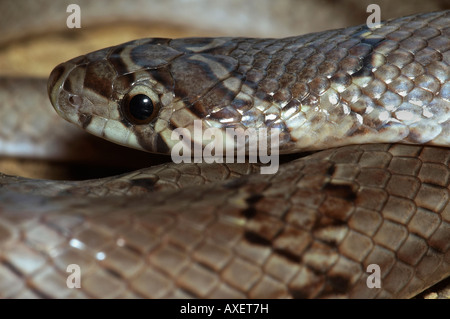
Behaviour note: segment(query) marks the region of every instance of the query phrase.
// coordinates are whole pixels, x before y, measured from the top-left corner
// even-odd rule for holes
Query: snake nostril
[[[82,102],[82,98],[80,96],[76,95],[71,95],[68,100],[71,105],[77,107],[77,106],[81,106]]]

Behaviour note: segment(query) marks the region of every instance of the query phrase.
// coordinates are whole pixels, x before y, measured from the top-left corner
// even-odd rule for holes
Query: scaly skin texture
[[[410,297],[449,275],[450,238],[449,163],[450,151],[442,148],[385,144],[381,145],[351,146],[322,152],[282,165],[278,174],[268,176],[256,174],[219,182],[224,179],[255,171],[250,167],[235,169],[220,165],[174,165],[153,169],[153,173],[139,172],[118,179],[99,181],[86,188],[86,183],[69,185],[19,180],[4,175],[0,180],[3,187],[0,195],[1,293],[3,297],[146,297],[155,298],[178,297],[222,298],[341,297],[372,298]],[[67,267],[71,264],[78,264],[82,268],[81,289],[70,289],[66,287]],[[381,289],[369,289],[366,285],[368,265],[374,263],[381,267]],[[213,178],[217,181],[203,185]]]
[[[200,119],[204,128],[281,129],[280,150],[284,153],[340,146],[345,144],[388,142],[427,143],[445,146],[449,145],[450,84],[449,79],[449,10],[397,19],[381,23],[380,28],[370,29],[366,25],[281,39],[222,38],[158,39],[142,39],[97,51],[71,60],[56,67],[49,78],[49,95],[56,110],[63,118],[84,128],[89,132],[117,143],[149,151],[169,154],[175,142],[171,137],[175,128],[187,128],[193,133],[194,121]],[[143,93],[152,99],[157,115],[150,123],[136,124],[127,117],[128,98]]]
[[[2,175],[0,179],[0,293],[6,297],[180,297],[319,298],[323,297],[392,298],[410,297],[450,275],[449,148],[444,147],[391,144],[368,144],[329,149],[282,165],[275,175],[254,174],[259,167],[247,164],[209,165],[205,164],[179,165],[173,164],[103,180],[68,183],[28,180]],[[205,127],[225,119],[228,127],[279,127],[283,130],[281,150],[286,152],[359,142],[416,142],[448,146],[449,12],[393,20],[374,31],[359,27],[279,40],[256,40],[252,39],[142,40],[92,53],[56,68],[49,81],[49,92],[57,111],[66,118],[97,134],[123,144],[132,141],[130,146],[162,152],[170,148],[166,133],[178,127],[189,127],[194,119],[203,118]],[[157,98],[160,105],[158,116],[148,125],[132,125],[120,109],[123,97],[142,90]],[[81,289],[68,289],[66,267],[76,263],[82,268]],[[369,289],[367,267],[375,263],[381,268],[381,288]],[[374,33],[387,38],[367,37]]]

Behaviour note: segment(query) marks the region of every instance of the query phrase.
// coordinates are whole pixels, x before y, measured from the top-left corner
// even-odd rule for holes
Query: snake
[[[9,298],[410,298],[450,275],[450,151],[449,147],[450,81],[450,10],[409,16],[385,21],[373,28],[364,25],[285,38],[155,38],[135,40],[80,56],[57,66],[48,78],[48,95],[58,115],[96,136],[133,148],[170,155],[176,144],[171,135],[182,127],[191,133],[197,120],[204,129],[278,130],[280,154],[303,153],[283,161],[275,173],[261,174],[262,163],[201,162],[167,163],[111,177],[80,181],[54,181],[0,174],[0,296]],[[81,270],[79,287],[68,287],[69,265],[77,265]],[[379,266],[379,286],[370,286],[373,265]],[[191,147],[206,145],[193,137]]]

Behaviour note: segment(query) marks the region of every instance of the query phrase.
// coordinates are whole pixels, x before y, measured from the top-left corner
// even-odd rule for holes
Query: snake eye
[[[159,109],[153,102],[151,98],[144,94],[136,94],[135,96],[127,95],[124,99],[122,105],[122,110],[127,120],[133,124],[148,124],[157,116]]]

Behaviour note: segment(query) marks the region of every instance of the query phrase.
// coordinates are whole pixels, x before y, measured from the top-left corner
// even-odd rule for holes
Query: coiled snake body
[[[281,39],[217,38],[171,39],[142,39],[91,53],[58,66],[51,74],[48,89],[53,105],[60,115],[90,132],[116,142],[149,151],[170,154],[172,130],[180,127],[192,129],[194,120],[200,119],[204,128],[280,128],[280,152],[285,153],[334,147],[281,165],[274,175],[261,175],[257,164],[167,164],[111,178],[79,182],[38,181],[2,175],[0,181],[0,295],[8,297],[34,296],[49,297],[211,297],[215,298],[350,297],[411,297],[450,274],[449,128],[450,90],[450,11],[406,17],[388,21],[373,29],[361,26]],[[66,286],[67,265],[78,264],[82,271],[80,289],[71,289]],[[380,266],[381,288],[369,288],[367,267],[373,264]],[[145,95],[152,106],[136,112],[133,98]]]

